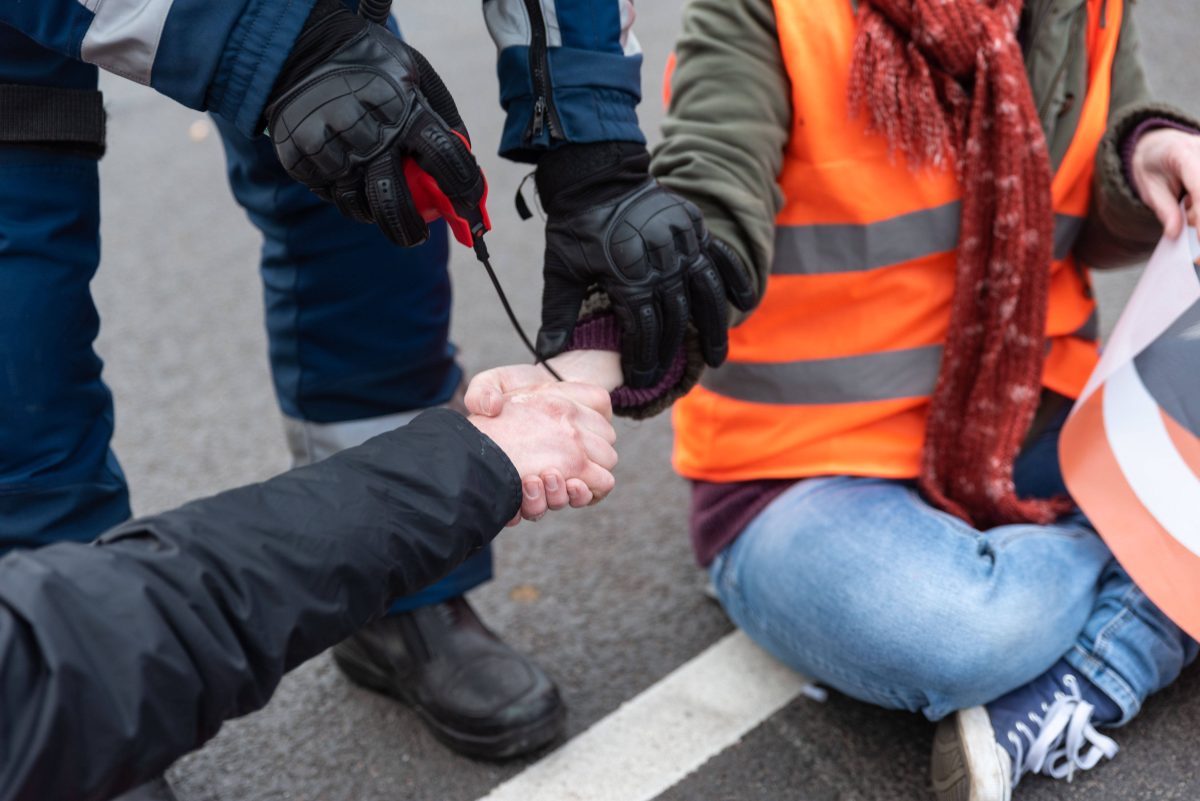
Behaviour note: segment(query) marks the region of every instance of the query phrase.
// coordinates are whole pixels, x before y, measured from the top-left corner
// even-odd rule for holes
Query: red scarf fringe
[[[1070,506],[1066,499],[1022,500],[1016,497],[1012,468],[1039,405],[1046,347],[1045,336],[1054,230],[1049,153],[1016,37],[1022,0],[862,0],[851,75],[850,108],[866,113],[870,129],[880,131],[915,169],[954,167],[962,190],[962,214],[951,319],[938,380],[930,404],[919,486],[932,503],[980,528],[1019,522],[1049,523]]]

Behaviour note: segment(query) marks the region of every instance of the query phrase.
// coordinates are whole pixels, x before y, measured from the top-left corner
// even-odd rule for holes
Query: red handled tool
[[[483,264],[511,323],[537,363],[541,362],[536,350],[520,324],[492,267],[483,236],[492,226],[486,209],[487,185],[485,177],[483,194],[477,207],[465,216],[460,215],[432,177],[418,166],[412,158],[404,160],[404,177],[413,198],[414,206],[426,222],[432,222],[440,217],[446,220],[457,241],[463,245],[473,248],[479,261]],[[380,25],[387,25],[392,0],[360,0],[359,16]],[[563,380],[548,363],[543,365],[556,380]],[[470,142],[455,130],[456,135],[470,148]]]
[[[491,222],[486,208],[487,194],[487,186],[485,178],[483,195],[479,202],[477,219],[471,220],[459,215],[450,200],[442,192],[432,177],[418,166],[414,159],[406,158],[403,165],[404,177],[411,193],[415,208],[427,223],[432,222],[440,217],[446,220],[456,240],[461,244],[468,247],[475,247],[475,237],[481,237],[484,232],[491,230]],[[455,132],[465,142],[465,138]]]
[[[517,318],[495,273],[483,238],[484,233],[491,230],[491,222],[486,208],[487,184],[484,178],[484,191],[477,207],[467,216],[462,216],[430,175],[420,168],[412,157],[404,160],[404,176],[409,188],[416,209],[427,223],[432,222],[440,217],[445,219],[459,244],[473,248],[478,259],[484,266],[506,313],[519,336],[537,363],[543,363],[544,368],[556,379],[562,382],[561,376],[548,364],[542,362],[536,350]],[[469,141],[455,132],[470,148]]]
[[[419,167],[413,158],[405,158],[403,165],[404,177],[413,199],[414,206],[426,223],[433,222],[440,217],[446,220],[458,242],[464,246],[478,248],[477,241],[481,242],[483,233],[492,228],[486,208],[487,184],[484,178],[484,191],[477,208],[467,217],[461,216],[431,176]],[[375,24],[386,26],[390,15],[392,0],[360,0],[358,11],[359,16]],[[470,142],[465,136],[456,131],[451,131],[470,150]]]

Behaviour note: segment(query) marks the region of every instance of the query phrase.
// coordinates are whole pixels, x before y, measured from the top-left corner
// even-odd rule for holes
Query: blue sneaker
[[[983,707],[964,709],[939,723],[934,742],[931,769],[934,791],[939,801],[1008,801],[1023,775],[1031,772],[1070,781],[1077,770],[1091,769],[1103,759],[1115,756],[1119,748],[1114,741],[1096,730],[1094,723],[1116,723],[1121,713],[1114,703],[1086,679],[1078,677],[1064,660],[1042,676]]]

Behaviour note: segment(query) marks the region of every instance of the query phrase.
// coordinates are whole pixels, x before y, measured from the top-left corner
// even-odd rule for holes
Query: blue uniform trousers
[[[415,249],[396,249],[373,227],[349,221],[283,173],[266,138],[246,139],[220,120],[232,190],[263,235],[262,270],[272,373],[277,396],[289,428],[347,446],[404,421],[405,413],[448,402],[463,379],[448,337],[451,298],[446,227],[433,225],[429,243]],[[99,187],[96,161],[55,151],[0,146],[0,551],[66,540],[88,541],[131,514],[124,476],[112,451],[113,405],[93,344],[100,322],[88,288],[99,262]],[[95,88],[96,69],[48,51],[13,29],[0,25],[0,83]],[[424,592],[396,603],[395,612],[453,597],[491,578],[491,554],[485,551]]]

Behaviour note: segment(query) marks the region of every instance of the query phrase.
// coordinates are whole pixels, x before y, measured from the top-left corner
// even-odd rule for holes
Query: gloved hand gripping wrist
[[[462,217],[474,216],[485,191],[485,180],[470,149],[467,130],[445,85],[423,56],[383,28],[357,17],[337,0],[318,0],[278,79],[266,111],[269,132],[281,162],[289,174],[353,219],[378,225],[388,238],[404,247],[422,243],[428,236],[428,227],[415,206],[404,176],[404,160],[411,158],[432,177]]]
[[[539,357],[548,359],[567,348],[585,296],[596,288],[607,294],[621,329],[622,367],[627,387],[652,387],[676,358],[690,323],[696,331],[705,362],[716,367],[727,355],[728,302],[745,311],[755,300],[748,272],[732,249],[709,235],[698,208],[648,176],[649,157],[643,145],[607,142],[564,146],[544,155],[537,167],[537,188],[547,215],[542,326],[537,345]]]

